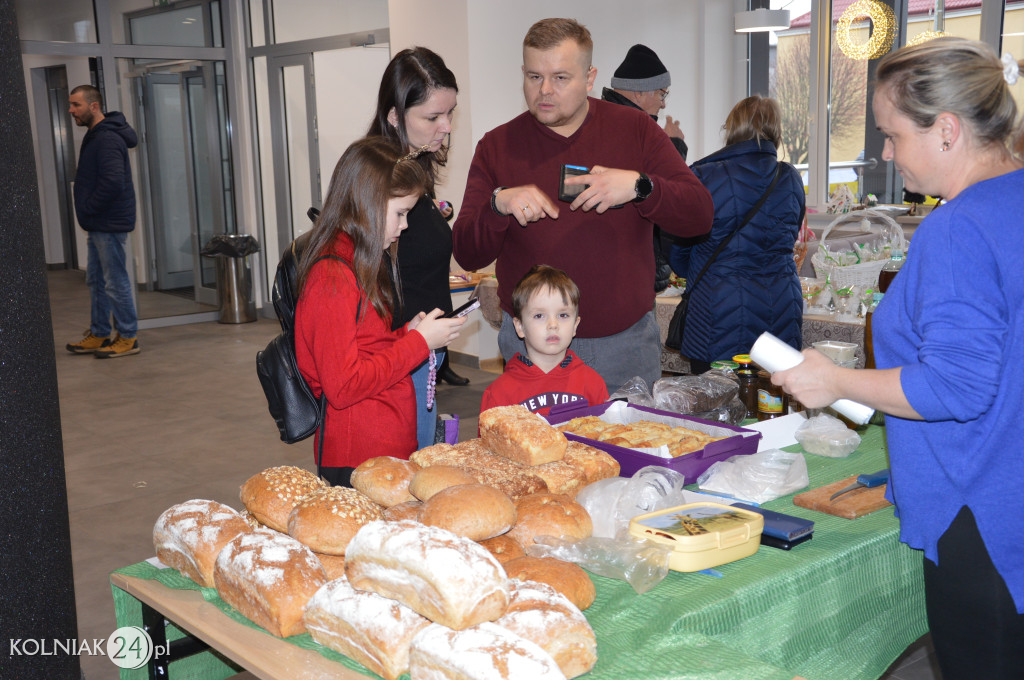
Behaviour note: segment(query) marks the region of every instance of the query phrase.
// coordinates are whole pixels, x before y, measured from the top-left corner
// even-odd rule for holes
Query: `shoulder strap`
[[[746,226],[750,221],[760,210],[769,196],[773,191],[779,180],[781,175],[783,164],[782,162],[777,162],[777,169],[772,181],[769,185],[764,193],[753,207],[746,213],[738,227],[723,239],[715,250],[705,263],[703,267],[696,277],[692,282],[688,280],[683,296],[687,297],[691,294],[697,283],[736,233]]]

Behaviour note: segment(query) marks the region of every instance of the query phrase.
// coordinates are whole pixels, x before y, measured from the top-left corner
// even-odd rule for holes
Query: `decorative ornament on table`
[[[841,184],[831,193],[826,204],[826,214],[840,214],[850,212],[854,206],[855,202],[853,195],[849,187],[845,184]]]

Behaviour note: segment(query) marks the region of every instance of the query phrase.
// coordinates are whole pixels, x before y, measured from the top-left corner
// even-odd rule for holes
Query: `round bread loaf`
[[[525,555],[523,548],[516,540],[506,533],[479,542],[484,547],[502,564],[508,561]]]
[[[588,608],[593,602],[596,596],[596,589],[588,574],[578,565],[553,558],[539,558],[526,555],[507,562],[503,565],[509,578],[525,581],[535,581],[547,584],[566,597],[581,610]]]
[[[345,559],[343,555],[339,556],[313,552],[320,562],[328,580],[331,581],[345,576]]]
[[[242,516],[232,508],[213,500],[195,499],[171,507],[161,514],[154,526],[153,539],[157,557],[165,564],[174,568],[203,587],[214,588],[214,564],[221,549],[237,535],[252,530]]]
[[[325,482],[309,471],[293,466],[279,466],[266,469],[249,478],[241,487],[240,498],[246,509],[263,525],[280,532],[287,532],[288,518],[296,503],[307,494],[327,486]]]
[[[391,507],[407,501],[416,500],[409,491],[409,485],[414,475],[421,467],[417,464],[407,460],[389,456],[380,456],[368,459],[355,468],[351,476],[351,485],[382,507]]]
[[[589,513],[577,502],[565,495],[548,493],[538,493],[521,498],[516,504],[516,523],[508,533],[525,548],[534,543],[537,536],[547,535],[572,539],[581,539],[591,536],[593,527]]]
[[[307,495],[297,502],[288,519],[288,534],[316,552],[332,555],[344,555],[345,549],[351,539],[360,528],[369,522],[383,518],[381,507],[355,489],[346,487],[325,487]]]
[[[440,491],[451,486],[477,483],[476,478],[467,471],[457,467],[445,465],[435,465],[421,469],[415,473],[410,483],[409,490],[414,497],[424,502]]]
[[[506,494],[492,487],[474,483],[448,487],[435,494],[425,502],[419,514],[419,521],[426,525],[442,528],[475,541],[484,540],[507,532],[515,522],[516,515],[515,507]]]
[[[388,521],[397,521],[406,520],[419,521],[419,514],[423,505],[423,501],[412,500],[387,508],[383,512],[383,518]]]

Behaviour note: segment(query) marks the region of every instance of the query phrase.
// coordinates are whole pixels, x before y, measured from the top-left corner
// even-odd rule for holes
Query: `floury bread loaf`
[[[236,536],[218,555],[215,568],[215,584],[220,598],[247,618],[276,636],[287,637],[305,632],[302,616],[305,605],[313,595],[327,580],[323,568],[311,550],[287,535],[267,529],[259,529]]]
[[[565,680],[564,675],[553,658],[540,646],[494,623],[483,623],[458,632],[436,624],[427,627],[414,638],[410,652],[410,677],[419,680]]]
[[[535,643],[551,655],[567,678],[573,678],[589,671],[597,662],[596,639],[591,626],[578,608],[563,595],[547,584],[533,581],[521,581],[512,579],[513,591],[509,607],[504,615],[493,623],[511,631]]]
[[[309,633],[314,640],[357,661],[367,668],[388,680],[395,680],[408,670],[410,642],[419,631],[430,625],[430,621],[399,602],[371,592],[354,590],[346,578],[341,577],[322,586],[307,604],[304,615],[304,622]]]
[[[509,598],[509,583],[503,568],[487,550],[471,540],[445,530],[409,521],[376,521],[363,526],[349,544],[346,553],[346,574],[352,586],[358,590],[368,590],[399,601],[430,620],[455,629],[462,629],[484,621],[491,621],[502,615],[507,607]]]
[[[565,436],[546,422],[543,418],[531,412],[522,405],[493,407],[481,413],[479,419],[481,437],[490,451],[525,465],[537,465],[563,459],[567,445],[567,440]]]
[[[280,532],[287,532],[288,518],[293,508],[300,499],[313,491],[328,486],[325,482],[309,471],[293,466],[279,466],[264,470],[249,478],[241,487],[240,498],[248,511],[262,524]]]
[[[157,557],[163,562],[203,587],[214,588],[214,567],[217,556],[223,547],[239,534],[252,530],[240,513],[228,506],[212,500],[195,499],[171,507],[161,514],[154,526],[153,539]]]

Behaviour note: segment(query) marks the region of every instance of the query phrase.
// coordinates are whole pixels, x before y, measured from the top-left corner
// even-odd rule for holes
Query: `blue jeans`
[[[661,376],[661,345],[659,328],[652,308],[632,326],[614,335],[596,338],[573,338],[570,348],[584,363],[594,369],[605,381],[609,394],[613,394],[616,390],[633,377],[640,376],[646,381],[649,390]],[[525,343],[516,333],[511,316],[503,311],[503,322],[498,336],[499,348],[507,363],[517,351],[526,355]]]
[[[436,401],[430,410],[426,409],[427,387],[429,372],[429,358],[411,373],[415,391],[417,414],[417,440],[419,449],[425,448],[434,444],[437,421],[438,408]],[[435,366],[439,370],[445,355],[445,350],[435,350]]]
[[[111,336],[111,312],[117,332],[123,337],[134,338],[137,334],[137,315],[126,264],[126,247],[127,233],[89,232],[87,240],[88,255],[86,281],[90,289],[91,305],[91,333],[98,337]]]

